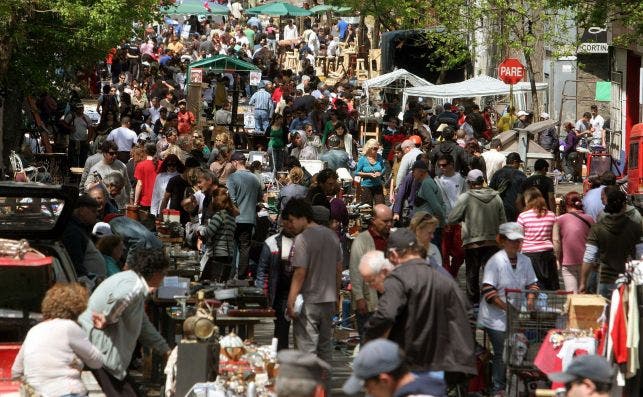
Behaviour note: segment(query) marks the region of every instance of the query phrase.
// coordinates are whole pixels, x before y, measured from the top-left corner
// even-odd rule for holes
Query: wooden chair
[[[380,75],[381,57],[381,49],[370,49],[368,58],[370,78],[376,77]]]
[[[364,59],[358,59],[357,58],[356,63],[355,75],[358,81],[363,81],[368,80],[369,76],[368,70],[366,68]]]

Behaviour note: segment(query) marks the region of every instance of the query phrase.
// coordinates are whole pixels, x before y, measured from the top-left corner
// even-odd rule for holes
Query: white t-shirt
[[[488,284],[495,287],[500,298],[506,302],[505,289],[524,289],[529,285],[538,281],[529,258],[525,254],[518,253],[516,269],[512,268],[510,261],[505,251],[501,250],[491,257],[485,266],[482,284]],[[478,318],[478,325],[487,328],[499,331],[506,331],[506,312],[502,310],[495,305],[488,303],[485,299],[481,299],[480,308]],[[510,302],[518,309],[527,298],[523,297],[522,301],[514,302]]]
[[[593,144],[598,145],[602,144],[602,134],[604,123],[604,119],[601,115],[597,115],[590,119],[590,124],[592,128],[594,128],[592,135],[593,140]]]
[[[455,204],[459,196],[466,191],[466,184],[464,179],[460,173],[456,172],[453,176],[448,177],[443,174],[435,178],[436,183],[440,189],[446,208],[446,215],[448,215]]]
[[[284,27],[284,40],[294,40],[298,39],[298,33],[297,28],[294,24],[291,28],[287,25],[285,26]]]
[[[132,130],[126,127],[121,126],[121,127],[115,129],[110,132],[107,138],[108,141],[114,141],[118,147],[118,151],[130,151],[133,146],[138,142],[138,138],[136,133]]]
[[[487,181],[491,181],[493,174],[497,171],[505,166],[506,160],[506,156],[494,149],[490,150],[482,153],[482,156],[485,161],[486,169],[486,173]]]

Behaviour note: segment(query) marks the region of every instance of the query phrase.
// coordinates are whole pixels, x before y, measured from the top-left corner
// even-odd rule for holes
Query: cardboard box
[[[599,325],[596,320],[602,315],[606,302],[606,301],[601,295],[594,295],[574,294],[568,296],[566,305],[568,309],[568,328],[581,329],[597,329]]]

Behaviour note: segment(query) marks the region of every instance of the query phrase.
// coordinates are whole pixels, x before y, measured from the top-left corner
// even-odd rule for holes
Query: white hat
[[[92,234],[97,235],[95,236],[101,237],[113,234],[111,228],[109,224],[104,222],[97,222],[94,226],[92,232]]]
[[[519,117],[524,116],[526,116],[530,114],[523,110],[519,110],[521,111],[518,111],[516,115]]]
[[[524,232],[522,227],[516,222],[508,222],[500,225],[499,228],[499,234],[504,235],[507,239],[511,240],[515,240],[524,239]]]
[[[478,169],[473,169],[468,172],[466,179],[467,182],[470,182],[479,183],[484,181],[484,175],[482,171]]]
[[[540,115],[541,118],[545,119],[549,119],[550,117],[550,115],[548,113],[544,112],[543,111]]]
[[[437,132],[441,132],[448,127],[449,127],[448,124],[444,123],[443,123],[439,125],[437,129]]]

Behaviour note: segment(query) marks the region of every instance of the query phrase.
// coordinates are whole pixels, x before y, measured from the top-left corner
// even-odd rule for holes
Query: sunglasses
[[[109,151],[107,154],[111,156],[115,156],[119,153],[117,152]]]

